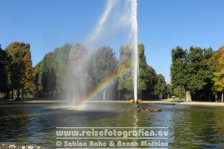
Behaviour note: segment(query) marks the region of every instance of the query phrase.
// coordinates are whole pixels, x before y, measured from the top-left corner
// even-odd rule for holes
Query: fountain
[[[70,71],[68,72],[70,77],[66,77],[66,80],[64,86],[67,86],[67,98],[76,105],[83,105],[94,97],[95,93],[103,89],[104,85],[100,85],[108,83],[103,80],[98,85],[95,90],[88,87],[89,82],[89,78],[92,78],[88,75],[89,69],[89,65],[91,65],[91,59],[100,47],[112,44],[107,42],[112,40],[117,41],[117,38],[122,36],[121,32],[125,33],[123,41],[118,41],[121,45],[128,41],[129,46],[132,54],[132,68],[134,96],[134,102],[138,103],[139,101],[137,97],[138,95],[138,49],[138,35],[137,12],[137,0],[129,0],[125,1],[113,0],[107,0],[106,6],[99,20],[96,24],[93,31],[90,34],[85,42],[86,48],[81,45],[74,45],[73,48],[81,51],[84,50],[86,54],[74,53],[70,53],[70,57],[76,57],[74,63],[70,63],[69,67]],[[111,75],[111,79],[115,79],[114,76],[117,77],[123,73],[119,70]],[[105,90],[103,95],[105,99]],[[111,83],[111,80],[107,81]],[[78,51],[76,50],[70,50],[73,51]]]
[[[137,0],[131,0],[131,5],[132,11],[131,9],[132,15],[131,14],[132,18],[131,25],[132,31],[131,29],[132,39],[132,43],[131,41],[133,48],[132,46],[133,54],[133,77],[134,93],[134,102],[136,103],[140,102],[139,101],[137,97],[138,93],[138,70],[139,64],[138,47],[138,32],[137,15]]]

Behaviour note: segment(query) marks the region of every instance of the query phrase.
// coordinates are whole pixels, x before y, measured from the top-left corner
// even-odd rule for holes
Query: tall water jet
[[[133,48],[132,46],[133,54],[133,77],[134,93],[134,101],[137,102],[138,96],[137,98],[138,94],[138,72],[139,64],[138,47],[138,30],[137,13],[137,0],[131,0],[131,30],[132,44]]]
[[[133,81],[134,95],[134,101],[138,102],[137,98],[138,92],[138,69],[139,65],[138,54],[138,39],[137,8],[137,0],[107,0],[105,9],[90,34],[84,42],[85,46],[83,45],[74,45],[70,52],[70,59],[68,75],[65,78],[65,82],[64,86],[67,92],[67,99],[76,105],[85,105],[85,103],[92,99],[96,99],[98,92],[101,96],[103,94],[100,91],[105,89],[106,86],[101,86],[103,84],[108,84],[104,81],[111,82],[108,86],[113,85],[114,80],[119,77],[125,72],[130,72],[132,76],[130,81]],[[126,68],[128,71],[121,69],[113,70],[109,73],[97,80],[97,83],[94,79],[104,73],[97,71],[99,66],[95,64],[93,60],[96,60],[95,56],[99,49],[105,46],[109,46],[114,44],[114,40],[119,45],[126,44],[128,43],[127,50],[130,50],[132,58],[130,61],[131,66]],[[105,92],[100,98],[108,96]],[[112,92],[109,94],[114,95]]]

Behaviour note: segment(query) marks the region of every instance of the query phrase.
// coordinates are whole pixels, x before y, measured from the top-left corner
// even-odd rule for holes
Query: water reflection
[[[203,107],[191,106],[169,105],[156,105],[140,104],[139,106],[157,107],[162,108],[161,112],[152,113],[142,112],[138,112],[135,110],[130,111],[127,109],[134,108],[132,104],[100,104],[101,109],[95,110],[78,111],[69,109],[52,108],[51,106],[36,105],[36,106],[27,105],[9,106],[0,106],[0,130],[1,128],[0,138],[1,142],[17,142],[25,144],[32,144],[48,146],[53,146],[55,142],[55,127],[74,127],[76,126],[81,127],[167,127],[171,130],[170,147],[173,148],[219,148],[224,147],[224,107]]]
[[[202,148],[209,147],[223,147],[224,145],[222,142],[224,142],[223,131],[220,135],[218,132],[220,131],[220,127],[217,127],[217,122],[218,122],[222,121],[223,117],[219,117],[218,120],[216,116],[216,111],[223,112],[224,109],[219,107],[213,108],[215,107],[207,107],[185,106],[177,106],[174,111],[173,114],[172,130],[173,134],[173,140],[171,144],[172,148],[183,148],[193,148],[193,147],[197,148],[204,147]],[[222,130],[224,126],[223,127],[223,122],[221,131]]]
[[[0,117],[0,127],[1,131],[0,136],[1,140],[0,138],[1,141],[7,140],[8,141],[14,140],[11,138],[20,138],[22,134],[23,135],[30,135],[30,132],[27,131],[27,126],[29,125],[30,121],[29,116],[31,112],[27,109],[16,108],[12,107],[7,107],[9,108],[1,108]],[[16,114],[18,114],[19,112],[21,116],[17,118],[16,119]],[[6,115],[7,112],[7,117]]]
[[[133,117],[134,121],[133,123],[133,127],[138,127],[138,120],[139,122],[138,118],[137,111],[136,109],[133,113]]]

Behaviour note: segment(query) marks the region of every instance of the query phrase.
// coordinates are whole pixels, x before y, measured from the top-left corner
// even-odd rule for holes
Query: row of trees
[[[213,101],[219,99],[223,102],[224,98],[223,91],[224,93],[224,47],[220,48],[218,51],[214,52],[211,48],[205,49],[198,47],[192,47],[191,46],[189,50],[185,50],[180,47],[176,47],[175,49],[172,49],[172,54],[171,77],[171,82],[174,88],[181,93],[181,90],[184,90],[186,94],[186,101],[199,100],[206,100]]]
[[[38,98],[53,97],[77,96],[77,92],[83,94],[95,87],[101,82],[120,68],[125,68],[128,70],[121,76],[116,79],[111,87],[106,91],[113,93],[115,99],[129,99],[133,98],[133,81],[131,65],[132,65],[132,51],[130,45],[125,45],[120,48],[118,59],[110,47],[104,47],[97,49],[95,53],[88,58],[88,50],[84,45],[80,44],[73,45],[67,44],[45,55],[44,59],[33,68],[31,58],[30,45],[22,42],[13,42],[4,50],[0,48],[0,92],[3,97],[8,99],[38,97]],[[138,97],[144,99],[151,99],[166,98],[172,95],[175,95],[181,98],[186,98],[186,101],[197,100],[206,100],[213,101],[218,100],[224,101],[224,46],[215,52],[211,48],[207,49],[203,49],[198,47],[190,47],[189,51],[178,47],[172,49],[171,82],[172,86],[166,83],[163,75],[157,73],[152,67],[147,64],[145,56],[145,49],[143,44],[139,44],[139,64]],[[85,72],[81,71],[83,67],[87,67]],[[105,98],[105,95],[100,97],[98,98]]]
[[[63,47],[57,48],[52,52],[46,54],[42,61],[40,62],[33,68],[31,58],[30,45],[22,42],[13,42],[4,50],[0,48],[0,91],[4,96],[4,98],[11,99],[18,98],[16,99],[35,97],[41,98],[54,97],[61,97],[70,96],[74,97],[77,92],[85,93],[95,87],[103,80],[121,67],[126,68],[130,68],[124,74],[116,79],[111,87],[106,91],[112,93],[116,99],[129,99],[133,98],[132,69],[131,70],[132,60],[132,55],[131,48],[127,45],[121,47],[120,52],[120,56],[118,59],[110,47],[104,47],[97,49],[95,53],[91,55],[91,57],[85,60],[87,56],[88,50],[84,45],[78,44],[74,45],[66,44]],[[156,71],[150,66],[146,62],[144,51],[145,50],[143,44],[139,44],[139,51],[140,64],[139,73],[139,97],[144,99],[165,98],[171,95],[171,86],[166,84],[164,76],[160,74],[156,74]],[[86,72],[82,72],[80,71],[82,67],[88,67]],[[83,66],[83,62],[88,64]],[[80,75],[84,76],[86,77],[80,77]],[[88,90],[86,92],[82,89]]]
[[[112,93],[114,97],[106,97],[112,99],[129,99],[133,98],[133,83],[132,69],[130,69],[132,64],[132,56],[131,47],[127,45],[121,47],[120,52],[120,56],[118,59],[110,47],[103,47],[96,50],[96,53],[92,54],[91,57],[86,60],[85,59],[87,56],[88,50],[85,46],[80,44],[72,45],[67,44],[62,47],[55,49],[55,51],[46,55],[42,61],[35,67],[36,73],[36,95],[40,97],[59,96],[66,96],[73,97],[82,92],[86,93],[87,92],[82,90],[85,89],[90,90],[95,87],[106,78],[120,68],[126,68],[129,70],[114,81],[113,85],[106,91]],[[147,65],[146,60],[144,53],[144,48],[143,44],[139,44],[139,48],[140,68],[139,73],[139,97],[146,99],[161,98],[165,98],[171,95],[171,86],[166,84],[164,76],[160,74],[157,75],[155,70],[151,66]],[[82,72],[82,67],[87,67],[85,72]],[[43,74],[50,74],[48,79],[48,76]],[[50,73],[55,72],[54,76]],[[102,96],[98,98],[106,98]]]
[[[33,83],[34,77],[34,70],[32,67],[31,54],[30,49],[30,45],[24,43],[14,42],[7,47],[6,50],[2,50],[0,46],[0,92],[4,93],[4,98],[24,98],[24,96],[31,96],[34,90],[34,81]]]

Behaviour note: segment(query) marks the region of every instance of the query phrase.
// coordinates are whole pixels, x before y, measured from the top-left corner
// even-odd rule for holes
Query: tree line
[[[213,51],[211,48],[205,49],[198,47],[190,47],[188,51],[184,49],[179,46],[175,47],[177,48],[172,49],[172,54],[171,77],[171,81],[173,88],[176,88],[177,92],[186,98],[186,101],[199,100],[219,101],[223,102],[224,98],[224,47],[222,47],[217,51]],[[185,95],[182,93],[185,92]]]
[[[114,53],[112,48],[104,46],[100,48],[88,59],[87,72],[80,74],[78,69],[82,67],[79,59],[86,56],[88,49],[85,45],[79,44],[74,45],[66,44],[45,55],[43,59],[34,67],[32,67],[31,53],[29,44],[21,42],[13,42],[7,46],[5,50],[0,47],[0,97],[7,99],[40,98],[64,98],[66,95],[69,98],[76,96],[74,90],[81,92],[86,93],[83,88],[90,90],[95,87],[114,72],[122,67],[128,69],[124,74],[116,78],[111,86],[105,91],[113,93],[113,97],[106,97],[108,99],[118,99],[120,100],[133,98],[133,80],[131,67],[132,63],[132,56],[131,47],[127,45],[122,46],[119,51],[119,57]],[[145,49],[143,44],[139,44],[138,48],[139,52],[139,64],[138,97],[145,100],[169,98],[174,95],[180,98],[186,98],[187,101],[195,100],[214,101],[218,100],[223,101],[224,83],[224,46],[217,51],[213,51],[211,48],[205,49],[198,47],[192,47],[188,50],[183,49],[179,46],[173,49],[171,53],[172,58],[171,71],[171,84],[167,84],[163,75],[157,73],[152,67],[147,64],[145,56]],[[79,75],[85,75],[85,80],[80,80]],[[106,98],[103,93],[96,98]],[[74,89],[74,84],[79,87]],[[81,83],[86,80],[89,83]],[[74,68],[76,68],[74,73]]]
[[[71,72],[73,71],[70,66],[77,67],[83,65],[78,63],[78,59],[84,55],[85,55],[87,49],[84,45],[80,44],[73,45],[67,44],[45,55],[42,61],[41,61],[34,67],[32,67],[31,53],[29,44],[21,42],[14,42],[7,46],[5,50],[0,49],[0,89],[1,97],[7,99],[39,98],[61,98],[67,95],[74,96],[74,83],[80,83],[79,75],[84,75],[77,72]],[[132,57],[131,48],[127,45],[120,47],[120,54],[118,59],[110,47],[100,47],[97,51],[89,60],[87,72],[88,83],[84,84],[80,84],[80,88],[75,88],[82,91],[82,86],[86,84],[85,88],[90,89],[96,86],[104,79],[115,71],[121,67],[131,67],[131,61]],[[163,75],[159,74],[150,66],[146,62],[144,51],[144,45],[139,43],[139,56],[140,60],[139,77],[139,97],[144,99],[165,98],[171,95],[171,86],[167,84]],[[109,88],[109,91],[113,92],[115,99],[129,99],[133,98],[132,70],[130,69],[115,80],[113,84],[113,88]]]

